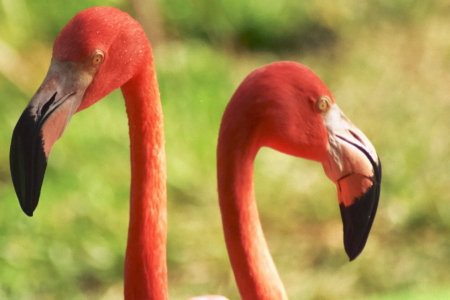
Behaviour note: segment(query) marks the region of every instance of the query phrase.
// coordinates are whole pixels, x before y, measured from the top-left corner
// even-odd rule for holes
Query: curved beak
[[[350,260],[354,260],[364,249],[376,212],[379,200],[381,179],[381,163],[372,144],[363,133],[349,121],[335,103],[323,117],[327,128],[329,145],[327,159],[322,163],[326,174],[337,186],[338,197],[343,225],[345,250]]]
[[[13,132],[10,151],[10,165],[12,180],[22,209],[28,216],[32,216],[34,211],[38,204],[40,193],[48,158],[54,143],[61,137],[72,116],[77,110],[83,98],[85,92],[93,77],[92,72],[86,72],[84,68],[80,68],[81,63],[67,62],[60,62],[53,59],[46,78],[23,112]]]

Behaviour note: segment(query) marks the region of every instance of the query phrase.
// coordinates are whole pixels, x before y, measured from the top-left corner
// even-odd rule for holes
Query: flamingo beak
[[[329,145],[327,159],[322,163],[326,174],[337,186],[339,204],[343,223],[344,239],[345,250],[350,260],[354,260],[364,249],[376,212],[379,200],[381,179],[381,163],[372,144],[363,133],[349,121],[335,103],[323,117],[327,128]]]
[[[42,184],[46,168],[48,157],[54,144],[62,135],[72,116],[76,111],[82,100],[86,89],[92,80],[93,74],[89,74],[78,67],[79,63],[69,62],[60,62],[53,59],[48,73],[43,83],[32,98],[20,117],[13,132],[10,151],[10,166],[12,179],[18,199],[22,209],[28,216],[32,216],[34,211],[38,204]]]

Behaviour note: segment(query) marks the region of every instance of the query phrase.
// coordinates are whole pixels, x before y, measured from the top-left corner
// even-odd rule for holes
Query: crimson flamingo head
[[[323,82],[309,69],[301,64],[290,62],[276,62],[255,70],[241,83],[229,103],[222,120],[218,151],[220,157],[224,157],[224,161],[244,155],[254,157],[260,147],[266,146],[287,154],[321,162],[328,178],[336,184],[340,209],[344,228],[344,247],[351,261],[356,258],[364,248],[376,213],[380,193],[381,173],[381,164],[373,146],[366,136],[346,117],[336,104],[333,96]],[[226,182],[230,179],[219,174],[219,191],[221,181]]]
[[[151,47],[140,25],[127,14],[117,9],[104,7],[96,7],[78,13],[61,31],[54,43],[53,54],[50,67],[46,77],[22,114],[13,132],[10,153],[10,164],[13,182],[21,207],[26,214],[31,216],[37,206],[48,157],[55,142],[61,137],[73,114],[90,106],[114,90],[120,87],[138,73],[142,67],[145,59],[151,58]]]

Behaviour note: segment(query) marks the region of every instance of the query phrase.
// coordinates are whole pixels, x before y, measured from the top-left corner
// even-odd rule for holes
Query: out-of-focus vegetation
[[[349,264],[343,249],[341,224],[334,187],[325,176],[319,164],[285,156],[269,149],[263,149],[256,160],[256,186],[259,209],[270,248],[291,299],[448,299],[450,276],[450,117],[450,5],[446,1],[386,0],[290,1],[197,1],[159,0],[158,5],[165,37],[155,48],[154,52],[165,116],[169,203],[168,259],[170,293],[173,300],[206,293],[222,294],[232,299],[239,299],[223,241],[215,180],[215,149],[220,117],[228,100],[242,79],[256,67],[277,60],[294,60],[309,66],[325,81],[345,113],[373,142],[383,162],[383,182],[379,210],[366,248],[359,258]],[[124,254],[128,217],[129,171],[127,124],[121,93],[117,92],[73,118],[64,136],[55,146],[50,158],[39,206],[33,218],[26,217],[19,208],[10,179],[8,157],[12,130],[26,104],[45,76],[50,59],[52,43],[58,32],[73,15],[84,8],[101,4],[115,6],[135,15],[133,5],[122,0],[57,1],[3,0],[0,8],[0,299],[121,299]]]

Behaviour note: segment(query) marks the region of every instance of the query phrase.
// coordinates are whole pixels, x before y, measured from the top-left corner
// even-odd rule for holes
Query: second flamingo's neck
[[[287,296],[269,251],[261,226],[254,193],[253,180],[253,163],[257,149],[251,145],[240,145],[236,148],[236,141],[230,140],[224,129],[219,137],[218,152],[218,183],[219,199],[225,238],[230,259],[240,293],[243,300],[286,300]]]
[[[125,264],[125,299],[168,300],[167,284],[166,249],[167,215],[166,210],[166,168],[164,144],[163,118],[156,75],[152,65],[125,84],[122,88],[129,120],[131,167],[130,216],[128,239]]]

